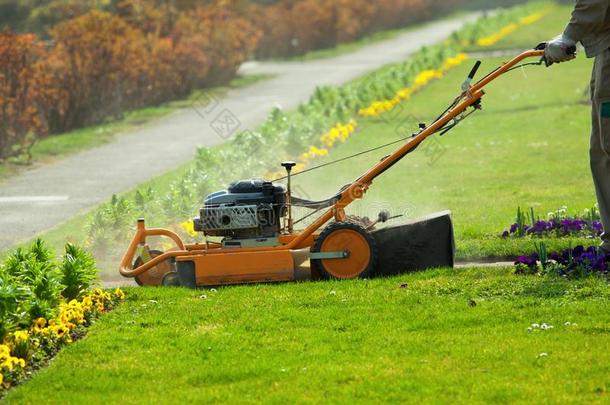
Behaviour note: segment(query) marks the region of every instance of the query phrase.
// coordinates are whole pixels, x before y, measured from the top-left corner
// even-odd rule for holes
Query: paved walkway
[[[421,28],[412,30],[395,38],[364,47],[354,52],[332,58],[303,62],[250,62],[243,65],[242,73],[276,73],[275,78],[240,89],[232,90],[220,100],[203,98],[195,102],[192,108],[178,111],[152,124],[118,138],[111,143],[81,152],[51,164],[33,168],[0,183],[0,251],[27,240],[42,232],[65,222],[77,214],[85,212],[108,200],[111,195],[129,190],[141,183],[175,168],[191,159],[197,146],[210,146],[224,142],[236,130],[254,128],[263,121],[274,106],[278,105],[287,110],[293,109],[301,102],[307,100],[318,85],[335,85],[344,83],[386,64],[403,60],[422,46],[434,44],[444,39],[468,21],[475,19],[477,15],[431,23]]]

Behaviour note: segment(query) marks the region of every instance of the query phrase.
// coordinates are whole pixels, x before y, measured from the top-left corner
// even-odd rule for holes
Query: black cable
[[[542,60],[538,62],[532,62],[526,63],[512,67],[505,72],[507,73],[514,70],[528,66],[538,66],[542,65],[543,61]]]
[[[290,175],[293,177],[299,175],[321,168],[344,161],[350,159],[390,146],[404,141],[413,138],[413,134],[412,136],[402,138],[395,141],[372,148],[349,156],[332,161],[316,166],[304,170]],[[287,178],[287,175],[279,178],[272,180],[272,182],[283,180]]]

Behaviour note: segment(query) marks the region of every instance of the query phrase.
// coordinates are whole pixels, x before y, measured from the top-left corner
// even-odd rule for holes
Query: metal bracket
[[[333,252],[314,252],[310,253],[310,259],[341,259],[348,258],[350,255],[349,251],[337,251]]]

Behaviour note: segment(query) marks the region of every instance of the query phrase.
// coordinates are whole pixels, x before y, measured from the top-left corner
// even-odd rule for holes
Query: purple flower
[[[586,248],[582,246],[577,246],[572,249],[566,249],[561,252],[553,252],[549,254],[549,258],[562,266],[557,270],[557,274],[568,277],[577,277],[593,273],[608,274],[610,261],[610,254],[603,253],[600,249],[595,246],[590,246]],[[522,264],[535,269],[538,254],[534,253],[529,256],[519,256],[514,265]]]
[[[596,236],[598,236],[602,234],[603,232],[603,225],[598,221],[593,221],[591,225],[591,227],[592,233]]]
[[[509,231],[511,234],[516,232],[518,228],[518,224],[515,223],[510,226],[510,231]]]
[[[536,221],[532,227],[528,229],[528,234],[535,234],[540,235],[544,234],[547,230],[550,230],[550,224],[545,221],[542,220]]]
[[[572,257],[577,258],[581,256],[585,251],[584,247],[581,245],[577,245],[579,246],[574,247],[571,252],[572,253]],[[567,251],[569,254],[569,249]]]
[[[531,268],[535,268],[537,264],[536,259],[535,259],[531,256],[519,256],[516,260],[514,264],[517,265],[521,264]]]

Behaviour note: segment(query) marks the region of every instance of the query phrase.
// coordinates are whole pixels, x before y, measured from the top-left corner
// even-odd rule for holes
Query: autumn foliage
[[[45,109],[48,104],[49,96],[44,74],[44,62],[47,56],[44,46],[37,41],[33,34],[17,35],[6,32],[0,34],[0,160],[28,151],[35,139],[35,135],[43,135],[47,133]]]
[[[48,32],[48,38],[41,39],[32,34],[16,34],[9,32],[0,33],[0,160],[23,153],[37,137],[60,132],[118,117],[127,109],[156,104],[186,95],[194,89],[224,83],[234,77],[241,63],[252,56],[263,57],[291,56],[353,40],[376,30],[395,27],[423,18],[463,0],[380,0],[373,2],[362,0],[294,0],[271,2],[254,2],[243,0],[217,0],[178,8],[171,2],[160,3],[152,0],[111,0],[100,3],[92,2],[59,3],[64,16]],[[105,8],[84,6],[90,4],[103,4]]]

